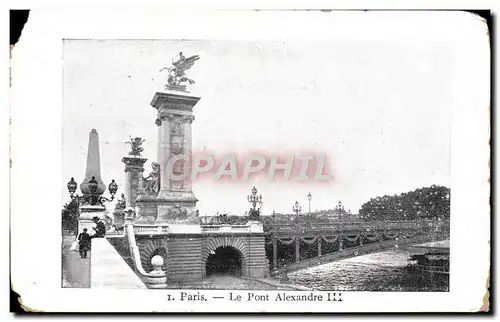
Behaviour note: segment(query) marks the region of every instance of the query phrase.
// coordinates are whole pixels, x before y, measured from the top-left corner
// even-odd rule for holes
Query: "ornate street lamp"
[[[68,190],[70,194],[71,199],[75,198],[74,197],[74,194],[76,190],[78,185],[77,184],[73,177],[72,177],[68,183],[67,186]]]
[[[343,206],[341,201],[340,200],[335,208],[335,212],[337,212],[340,220],[342,220],[342,216],[345,211],[344,206]]]
[[[100,195],[99,191],[98,193],[99,184],[95,178],[93,175],[90,181],[89,179],[88,186],[90,194],[81,196],[75,194],[78,185],[72,176],[70,180],[67,185],[68,190],[70,194],[72,200],[76,198],[79,202],[83,204],[88,203],[91,205],[95,205],[99,204],[103,206],[105,202],[110,202],[114,200],[114,196],[118,190],[118,186],[113,178],[111,182],[108,187],[108,190],[111,196],[109,199]]]
[[[309,192],[307,196],[307,197],[309,204],[309,215],[311,215],[311,204],[312,196],[310,192]]]
[[[297,202],[299,201],[296,201],[292,209],[296,214],[298,217],[302,209],[299,203]]]
[[[251,194],[247,196],[247,199],[249,203],[251,203],[252,207],[249,212],[249,220],[259,220],[260,212],[262,205],[262,195],[257,195],[257,190],[254,185],[251,191]],[[258,209],[257,204],[259,204],[259,208]]]

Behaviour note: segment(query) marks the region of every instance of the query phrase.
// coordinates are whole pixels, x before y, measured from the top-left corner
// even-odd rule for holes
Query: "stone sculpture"
[[[159,163],[155,162],[152,162],[152,170],[148,176],[142,178],[139,188],[139,192],[143,194],[150,195],[154,195],[154,196],[158,194],[160,187],[160,167]]]
[[[125,143],[131,145],[131,150],[129,153],[129,155],[140,156],[141,154],[144,150],[141,144],[145,142],[145,140],[139,137],[135,137],[135,138],[130,137],[130,141]]]
[[[169,209],[169,218],[173,219],[174,220],[183,220],[187,218],[188,217],[188,213],[187,210],[179,205],[176,205]]]

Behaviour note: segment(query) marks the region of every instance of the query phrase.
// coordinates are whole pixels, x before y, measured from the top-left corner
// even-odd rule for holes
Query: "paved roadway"
[[[70,252],[70,248],[74,240],[75,236],[63,236],[62,255],[62,261],[63,287],[74,288],[90,288],[90,251],[88,254],[86,259],[81,259],[79,252],[71,251]]]

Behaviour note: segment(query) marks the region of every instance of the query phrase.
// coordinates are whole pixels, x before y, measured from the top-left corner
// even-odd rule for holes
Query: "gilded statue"
[[[184,90],[186,89],[186,85],[182,84],[184,83],[195,84],[194,80],[191,79],[185,76],[185,72],[191,68],[195,62],[200,58],[199,55],[194,55],[188,58],[185,57],[181,51],[178,56],[172,60],[172,66],[166,66],[159,71],[167,70],[168,74],[167,83],[168,88]]]

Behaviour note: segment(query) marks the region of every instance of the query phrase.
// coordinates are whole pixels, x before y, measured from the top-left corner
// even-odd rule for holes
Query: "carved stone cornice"
[[[132,172],[144,172],[144,168],[142,167],[141,167],[130,166],[126,167],[124,171],[125,173]]]
[[[155,123],[157,126],[161,126],[163,119],[170,117],[168,114],[175,116],[182,116],[187,115],[188,117],[192,116],[193,108],[197,103],[200,99],[200,97],[191,96],[183,94],[165,93],[161,92],[157,92],[154,97],[150,105],[157,110],[158,110],[158,114]],[[194,118],[189,120],[190,124]]]
[[[137,157],[123,157],[121,161],[125,163],[125,172],[128,172],[133,170],[140,171],[144,171],[144,164],[147,160],[147,158]]]
[[[151,106],[158,110],[165,109],[169,109],[183,111],[187,111],[192,112],[192,109],[197,103],[200,99],[200,97],[191,96],[182,94],[178,94],[157,92],[154,97],[151,103]]]

